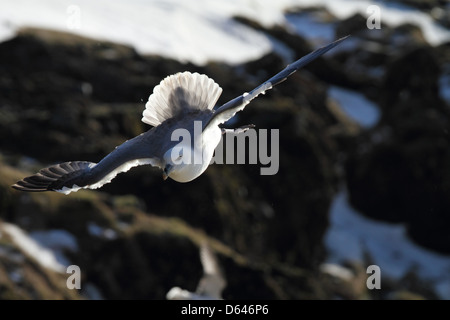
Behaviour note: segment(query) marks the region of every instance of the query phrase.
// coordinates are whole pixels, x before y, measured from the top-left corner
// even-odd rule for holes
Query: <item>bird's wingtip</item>
[[[333,42],[336,43],[336,44],[344,41],[350,37],[351,37],[351,34],[347,34],[349,35],[346,35],[342,37],[341,37],[338,39]]]

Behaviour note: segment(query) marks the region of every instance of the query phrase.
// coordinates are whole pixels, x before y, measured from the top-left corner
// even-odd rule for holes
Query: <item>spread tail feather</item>
[[[54,191],[65,193],[77,190],[87,185],[87,183],[83,183],[85,174],[89,169],[93,167],[95,163],[84,161],[72,161],[59,164],[42,169],[37,173],[31,176],[25,178],[12,185],[12,187],[18,190],[31,192]]]
[[[143,113],[142,121],[153,126],[157,126],[166,120],[187,111],[212,109],[215,105],[222,92],[222,88],[209,77],[196,73],[184,72],[166,77],[160,84],[155,87],[146,104],[146,108]]]

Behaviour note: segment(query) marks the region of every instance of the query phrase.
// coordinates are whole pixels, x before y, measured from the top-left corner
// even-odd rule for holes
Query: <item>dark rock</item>
[[[382,107],[386,108],[385,115],[394,117],[398,114],[390,114],[400,110],[405,110],[407,106],[396,108],[392,107],[404,101],[412,102],[419,99],[424,101],[438,99],[438,80],[440,76],[440,64],[437,57],[437,52],[429,47],[421,47],[407,52],[387,65],[387,71],[384,81],[384,85],[381,89],[384,95],[382,103]],[[443,101],[437,101],[434,103],[425,103],[418,107],[419,111],[425,108],[439,108]]]
[[[392,27],[381,21],[380,29],[369,29],[367,26],[367,18],[358,13],[346,19],[338,22],[336,28],[336,38],[350,34],[352,36],[346,41],[349,47],[340,49],[335,55],[335,60],[340,62],[343,66],[345,73],[349,74],[348,77],[352,79],[354,84],[348,86],[366,94],[370,98],[374,100],[378,99],[380,91],[386,89],[381,87],[386,70],[389,69],[391,60],[402,55],[407,51],[412,51],[418,48],[428,46],[420,28],[416,25],[410,24],[403,24],[396,27]]]
[[[441,67],[434,48],[422,47],[405,53],[389,64],[379,99],[380,105],[383,109],[383,116],[378,126],[359,137],[346,166],[347,182],[352,204],[362,212],[374,218],[403,223],[408,227],[408,233],[416,242],[432,249],[446,253],[450,252],[448,231],[450,227],[450,220],[447,214],[450,208],[450,204],[447,192],[450,179],[450,172],[447,165],[450,160],[450,142],[448,138],[448,130],[450,123],[450,114],[446,105],[439,96],[438,83]]]

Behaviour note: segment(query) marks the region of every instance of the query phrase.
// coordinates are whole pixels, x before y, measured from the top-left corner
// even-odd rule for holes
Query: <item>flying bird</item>
[[[344,41],[348,37],[344,37],[314,51],[294,62],[280,72],[252,90],[233,99],[216,109],[213,109],[223,89],[209,77],[196,73],[184,72],[168,76],[155,87],[146,104],[142,119],[144,123],[154,126],[150,130],[126,141],[97,163],[85,161],[73,161],[61,163],[42,169],[38,173],[20,180],[11,187],[23,191],[37,192],[44,191],[55,191],[66,194],[83,189],[96,189],[111,181],[118,174],[136,166],[149,164],[163,169],[163,179],[168,177],[179,182],[189,182],[201,175],[210,164],[215,148],[219,143],[223,133],[229,131],[218,126],[231,118],[254,99],[285,80],[299,69],[306,65]],[[247,130],[251,125],[235,129],[237,133]],[[192,141],[184,141],[185,134],[189,134]]]
[[[173,287],[166,295],[167,300],[222,300],[222,291],[226,288],[227,283],[219,264],[217,257],[212,250],[206,243],[202,243],[200,250],[200,258],[203,269],[203,275],[198,284],[196,291],[192,292],[178,287]]]

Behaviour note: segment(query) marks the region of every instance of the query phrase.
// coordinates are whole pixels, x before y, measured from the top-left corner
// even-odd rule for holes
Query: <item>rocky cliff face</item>
[[[380,39],[380,50],[374,51],[364,44],[373,41],[364,31],[353,30],[356,17],[343,22],[340,30],[352,29],[362,45],[315,62],[263,97],[254,101],[237,117],[236,126],[252,123],[262,129],[279,129],[279,170],[276,175],[262,176],[257,165],[213,165],[199,178],[188,184],[162,180],[160,171],[150,167],[138,167],[119,177],[99,191],[83,191],[67,196],[54,193],[34,194],[21,193],[9,188],[12,183],[48,164],[72,160],[98,161],[116,146],[150,128],[140,121],[145,102],[153,89],[165,76],[181,71],[206,73],[225,89],[219,104],[247,91],[285,66],[283,60],[273,53],[237,68],[213,62],[201,67],[154,56],[140,56],[131,48],[46,30],[25,30],[12,39],[0,44],[0,143],[2,155],[0,167],[0,224],[13,223],[31,235],[41,230],[63,230],[71,235],[76,246],[62,251],[70,262],[82,269],[82,291],[67,290],[65,283],[68,275],[60,271],[48,271],[5,230],[0,229],[0,298],[52,298],[163,299],[170,287],[179,286],[194,291],[202,272],[197,248],[206,240],[218,255],[228,281],[223,298],[283,299],[330,298],[338,295],[333,281],[321,274],[318,268],[325,256],[322,238],[328,223],[328,208],[341,182],[346,182],[352,202],[361,212],[377,218],[409,223],[411,236],[419,243],[433,249],[448,252],[447,190],[448,106],[438,95],[437,84],[448,51],[445,46],[430,48],[420,39],[390,54]],[[380,103],[383,114],[378,126],[363,131],[327,99],[327,83],[357,89]],[[297,57],[308,52],[307,42],[281,28],[265,29],[255,23],[238,18],[242,22],[266,32],[294,50]],[[368,295],[362,290],[341,296],[356,298]],[[368,72],[372,68],[383,68],[384,76],[380,77]],[[388,29],[392,37],[396,30]]]

